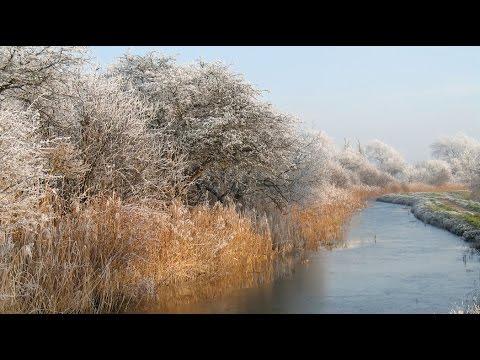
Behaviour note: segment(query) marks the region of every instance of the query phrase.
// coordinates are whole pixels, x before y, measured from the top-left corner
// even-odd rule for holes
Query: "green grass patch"
[[[452,191],[445,193],[460,199],[466,200],[470,200],[471,198],[471,192],[467,190],[459,190],[457,191]]]
[[[480,203],[471,201],[468,201],[467,204],[468,207],[475,211],[476,211],[480,212]]]
[[[443,204],[431,204],[433,205],[429,205],[429,207],[431,210],[436,212],[441,211],[457,211],[457,210],[447,205]]]
[[[480,214],[459,214],[458,217],[459,218],[466,220],[468,223],[479,229],[480,229]]]
[[[435,192],[431,194],[435,197],[442,197],[446,194],[443,192]]]

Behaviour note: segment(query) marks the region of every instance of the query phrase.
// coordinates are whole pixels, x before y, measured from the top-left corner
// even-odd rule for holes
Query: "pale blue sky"
[[[248,47],[233,46],[229,47],[194,46],[188,47],[130,47],[130,52],[138,55],[154,49],[163,55],[176,55],[179,62],[187,62],[200,58],[207,60],[220,60],[231,65],[232,70],[243,74],[248,81],[270,92],[264,97],[278,108],[299,117],[306,127],[325,131],[339,143],[343,143],[343,138],[359,139],[363,144],[375,138],[395,146],[410,162],[429,158],[429,144],[440,135],[454,134],[460,131],[480,140],[480,47],[270,47],[266,46]],[[100,64],[110,64],[129,47],[108,47],[91,47]]]

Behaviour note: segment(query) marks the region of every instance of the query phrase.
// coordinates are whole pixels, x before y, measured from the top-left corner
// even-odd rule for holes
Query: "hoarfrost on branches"
[[[374,140],[365,147],[365,152],[369,160],[380,170],[389,174],[394,177],[399,175],[405,170],[406,162],[401,154],[395,149],[393,147],[378,140]]]
[[[476,140],[461,133],[459,133],[453,136],[443,136],[434,141],[431,145],[432,158],[446,161],[451,167],[452,174],[457,181],[469,181],[469,174],[465,171],[471,167],[477,152],[480,151],[480,143]]]
[[[432,155],[435,159],[412,166],[407,164],[400,153],[391,146],[376,140],[364,146],[353,146],[347,142],[339,149],[325,133],[300,130],[297,118],[276,109],[262,98],[262,92],[223,63],[198,61],[181,65],[173,58],[151,53],[141,56],[125,55],[103,73],[88,67],[88,52],[82,47],[0,47],[0,107],[2,154],[1,188],[5,208],[19,213],[38,201],[41,186],[53,188],[57,195],[67,200],[85,200],[96,194],[115,192],[125,198],[169,200],[178,199],[192,205],[207,202],[234,202],[251,208],[270,203],[282,209],[293,203],[306,203],[333,186],[344,189],[359,185],[383,187],[389,184],[411,181],[439,185],[452,180],[466,182],[477,190],[479,142],[463,135],[441,138],[432,144]]]
[[[38,124],[38,113],[25,108],[21,104],[3,101],[0,107],[0,226],[8,226],[11,222],[21,223],[25,226],[29,225],[36,221],[41,215],[35,211],[36,203],[43,197],[44,181],[46,179],[45,164],[41,155],[40,147],[36,132]]]
[[[285,191],[289,180],[287,175],[293,167],[293,155],[295,143],[294,120],[290,115],[279,112],[260,98],[261,92],[220,62],[206,63],[201,61],[184,65],[176,64],[174,60],[151,53],[144,56],[126,56],[110,69],[110,76],[122,76],[125,91],[136,90],[155,107],[155,113],[148,124],[150,128],[159,130],[173,142],[178,150],[186,159],[187,167],[184,175],[192,185],[187,196],[190,202],[197,203],[207,199],[223,202],[230,198],[246,203],[256,202],[260,198],[270,200],[279,205],[287,200],[288,195]]]
[[[409,181],[428,184],[429,185],[442,185],[452,180],[452,175],[450,165],[446,161],[433,159],[433,160],[424,161],[417,164],[413,167],[409,168],[408,175]]]

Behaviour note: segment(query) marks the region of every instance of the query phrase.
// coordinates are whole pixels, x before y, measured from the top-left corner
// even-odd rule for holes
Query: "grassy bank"
[[[472,242],[475,247],[480,247],[480,202],[473,199],[470,192],[465,190],[461,191],[431,192],[424,192],[409,194],[390,194],[378,197],[377,201],[407,205],[412,207],[412,212],[417,218],[426,223],[442,228],[462,237],[467,241]]]

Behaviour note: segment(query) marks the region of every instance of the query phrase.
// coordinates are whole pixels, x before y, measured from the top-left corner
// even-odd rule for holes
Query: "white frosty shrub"
[[[348,183],[352,185],[362,185],[383,187],[389,183],[396,181],[391,175],[378,169],[372,164],[369,161],[366,155],[361,150],[363,149],[354,149],[351,145],[346,145],[342,151],[337,156],[337,160],[340,166],[344,169],[343,174],[348,174]]]
[[[0,227],[6,228],[15,225],[29,226],[33,224],[40,216],[37,210],[38,203],[44,194],[46,173],[36,132],[38,128],[38,114],[30,110],[26,110],[19,104],[3,101],[0,105]]]
[[[475,197],[479,198],[480,196],[480,151],[476,151],[478,152],[473,156],[471,161],[466,171],[468,182],[470,186],[470,188]]]
[[[450,166],[455,181],[470,182],[470,177],[469,170],[472,166],[477,152],[480,151],[480,142],[461,133],[459,133],[453,136],[443,136],[436,140],[430,145],[433,158],[446,161]]]
[[[321,189],[330,184],[333,180],[337,166],[335,159],[336,149],[332,139],[327,136],[325,132],[311,131],[304,131],[299,134],[295,149],[293,162],[295,169],[289,173],[290,188],[289,191],[292,201],[298,202],[315,201],[317,189]]]
[[[440,160],[428,160],[416,164],[414,168],[409,170],[408,179],[412,182],[417,182],[426,184],[431,185],[442,185],[452,180],[452,175],[450,165],[446,161]]]
[[[370,162],[376,166],[379,170],[388,174],[392,176],[400,176],[404,170],[407,164],[402,155],[395,149],[393,147],[378,140],[375,140],[366,145],[365,152]]]
[[[70,111],[58,115],[64,118],[56,120],[63,125],[62,133],[65,137],[49,148],[50,167],[66,180],[73,179],[80,194],[87,196],[104,191],[115,191],[124,196],[140,196],[171,197],[172,186],[181,180],[180,176],[182,161],[181,156],[175,157],[175,149],[168,141],[168,137],[158,130],[148,129],[148,123],[154,115],[154,108],[145,102],[138,93],[122,91],[122,83],[118,78],[112,77],[106,78],[94,74],[82,76],[74,85],[76,96],[71,98]]]

